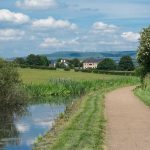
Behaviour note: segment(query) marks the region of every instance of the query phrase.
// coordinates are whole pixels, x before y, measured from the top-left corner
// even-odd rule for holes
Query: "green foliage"
[[[28,58],[25,58],[19,57],[14,60],[14,62],[18,64],[22,67],[27,68],[25,67],[36,66],[34,67],[38,66],[36,67],[41,66],[39,67],[43,66],[48,67],[48,66],[50,62],[47,58],[46,56],[43,56],[31,54],[26,57]]]
[[[26,61],[28,65],[42,66],[48,66],[49,65],[49,61],[48,61],[47,57],[38,55],[30,54],[31,55],[27,56]]]
[[[119,66],[119,70],[126,71],[133,71],[134,69],[134,65],[131,57],[129,56],[124,56],[120,59]]]
[[[143,84],[137,88],[136,87],[135,93],[146,105],[150,106],[150,74],[147,74],[144,79],[143,82]]]
[[[56,68],[52,67],[44,66],[30,65],[20,65],[21,68],[26,68],[35,69],[48,70],[56,70]]]
[[[145,75],[149,72],[150,72],[150,25],[148,28],[144,28],[142,32],[141,31],[140,46],[139,45],[138,50],[137,59],[140,65],[141,66],[143,67],[145,72],[146,72]],[[144,77],[142,76],[141,76],[142,78]]]
[[[19,57],[15,59],[14,62],[21,65],[25,65],[26,64],[26,60],[24,59],[25,58]]]
[[[24,92],[23,91],[21,87],[21,82],[19,76],[19,75],[15,66],[13,63],[7,62],[0,59],[0,105],[1,103],[0,108],[4,106],[8,107],[7,108],[11,107],[13,108],[20,107],[24,105],[25,101],[24,101],[26,97]]]
[[[68,68],[64,68],[64,71],[70,71],[72,69]]]
[[[71,96],[79,96],[85,94],[86,92],[94,87],[98,86],[98,83],[100,82],[94,81],[82,81],[64,80],[59,79],[57,80],[50,80],[49,83],[45,84],[28,84],[24,85],[25,88],[28,93],[33,97],[41,97],[58,96],[66,97]]]
[[[102,70],[116,70],[116,65],[115,61],[109,58],[104,59],[102,62],[99,63],[97,69]]]
[[[81,64],[79,59],[76,58],[69,61],[69,66],[74,68],[77,67],[81,67]]]

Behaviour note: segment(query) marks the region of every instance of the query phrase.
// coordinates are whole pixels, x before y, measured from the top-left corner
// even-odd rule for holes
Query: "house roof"
[[[84,59],[83,63],[98,63],[102,61],[102,59],[98,58],[89,58],[85,60]]]

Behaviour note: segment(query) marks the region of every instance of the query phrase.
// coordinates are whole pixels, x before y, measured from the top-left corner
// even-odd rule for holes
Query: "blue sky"
[[[140,37],[139,32],[145,27],[150,25],[150,0],[112,0],[77,0],[73,1],[63,0],[1,0],[0,5],[0,57],[8,57],[25,56],[31,53],[40,54],[45,54],[52,53],[58,51],[80,51],[84,52],[89,51],[123,51],[136,50],[138,45],[138,40]]]

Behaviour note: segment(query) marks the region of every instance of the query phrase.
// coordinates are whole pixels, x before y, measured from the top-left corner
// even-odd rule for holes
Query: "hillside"
[[[108,58],[106,57],[113,58],[115,60],[119,60],[120,58],[121,57],[125,55],[127,55],[131,56],[134,60],[136,56],[136,51],[121,51],[111,52],[113,51],[105,52],[75,52],[71,51],[69,52],[64,51],[60,52],[56,52],[51,54],[48,54],[44,55],[48,57],[48,59],[68,58],[68,59],[77,58],[82,60],[90,57],[96,58],[100,57],[101,58]]]

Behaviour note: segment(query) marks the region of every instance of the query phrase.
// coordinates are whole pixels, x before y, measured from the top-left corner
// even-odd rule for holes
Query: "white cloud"
[[[24,133],[30,130],[30,128],[27,124],[23,124],[19,123],[15,125],[17,126],[16,127],[19,132]]]
[[[24,31],[12,29],[2,29],[4,30],[0,29],[0,40],[4,41],[13,40],[18,40],[22,38],[22,36],[26,33]]]
[[[67,41],[63,40],[59,40],[55,38],[48,38],[44,39],[44,40],[40,45],[40,47],[45,48],[51,47],[56,48],[58,48],[68,46],[78,45],[79,44],[78,39],[69,40]]]
[[[46,9],[51,8],[57,6],[57,4],[56,0],[28,0],[20,1],[20,0],[16,2],[16,6],[29,9]]]
[[[140,37],[140,34],[139,33],[129,32],[126,32],[122,33],[121,37],[128,41],[133,42],[137,42]]]
[[[40,46],[44,48],[51,47],[62,47],[63,46],[63,42],[55,38],[48,38],[44,39],[44,40],[43,44],[42,42]]]
[[[122,43],[118,41],[99,41],[101,42],[97,42],[97,44],[102,45],[120,45]]]
[[[111,25],[107,24],[106,24],[102,22],[98,22],[94,23],[92,28],[93,30],[93,32],[97,33],[102,32],[106,32],[111,33],[116,31],[118,27],[114,25],[109,24]]]
[[[69,20],[57,20],[52,17],[48,17],[47,19],[42,19],[34,21],[33,20],[32,26],[38,28],[54,28],[52,29],[59,28],[64,29],[64,28],[73,30],[77,28],[77,25],[68,21]]]
[[[10,10],[6,9],[1,9],[0,12],[0,22],[8,22],[12,23],[21,24],[29,22],[30,18],[28,16],[21,13],[19,13],[11,12]]]

